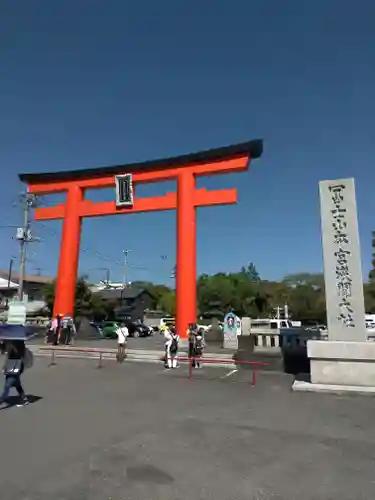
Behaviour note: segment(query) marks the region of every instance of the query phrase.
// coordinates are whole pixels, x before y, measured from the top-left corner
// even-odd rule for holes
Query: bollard
[[[193,358],[189,358],[188,367],[189,365],[189,377],[187,378],[192,379],[193,373]]]
[[[99,369],[101,369],[103,367],[102,360],[102,352],[100,352],[99,359],[99,363],[97,367]]]
[[[49,367],[52,366],[56,366],[55,357],[55,351],[53,348],[52,352],[51,361],[49,365]]]
[[[252,378],[251,385],[254,386],[256,385],[257,379],[257,370],[254,366],[252,374]]]

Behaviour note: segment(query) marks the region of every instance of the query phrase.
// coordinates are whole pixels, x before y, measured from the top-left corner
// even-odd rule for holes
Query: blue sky
[[[213,188],[238,187],[239,204],[198,210],[198,272],[232,271],[253,260],[264,279],[279,279],[288,273],[322,270],[318,190],[318,180],[355,176],[356,182],[363,265],[366,276],[371,264],[371,232],[375,227],[375,98],[375,33],[373,26],[375,3],[370,0],[317,0],[313,2],[266,0],[197,1],[143,0],[18,1],[3,0],[0,22],[1,45],[0,114],[0,225],[18,224],[21,219],[20,207],[14,202],[22,188],[17,173],[74,169],[158,158],[263,137],[266,143],[263,157],[252,164],[249,173],[200,179],[199,185]],[[129,278],[167,282],[175,259],[175,212],[162,212],[84,220],[80,269],[96,281],[104,276],[103,267],[110,267],[112,279],[122,279],[122,248],[131,248]],[[42,242],[29,245],[28,273],[55,274],[62,223],[55,221],[32,226]],[[0,268],[7,268],[11,255],[19,255],[12,229],[0,228]],[[140,187],[140,194],[160,194],[174,189],[174,182]],[[113,192],[89,193],[92,199],[109,199]]]

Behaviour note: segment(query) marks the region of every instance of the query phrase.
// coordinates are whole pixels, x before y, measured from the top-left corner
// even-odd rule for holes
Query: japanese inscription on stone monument
[[[361,263],[354,179],[343,179],[335,181],[323,181],[319,183],[321,208],[322,233],[323,247],[328,329],[329,340],[358,341],[366,341],[365,316]]]

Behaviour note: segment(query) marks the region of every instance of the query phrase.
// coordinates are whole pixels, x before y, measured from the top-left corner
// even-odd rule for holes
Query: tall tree
[[[250,262],[247,266],[248,267],[243,266],[241,269],[241,273],[245,275],[252,281],[260,281],[260,276],[258,272],[254,263]]]
[[[109,306],[105,305],[99,297],[91,292],[90,288],[85,276],[82,276],[78,278],[76,285],[75,304],[75,317],[84,316],[91,317],[98,316],[105,317],[108,312],[107,310]],[[45,285],[44,292],[44,298],[48,309],[52,314],[55,296],[56,282],[54,281]],[[66,314],[66,311],[59,311],[57,313]]]
[[[293,287],[304,285],[308,285],[314,288],[319,289],[324,289],[324,275],[321,273],[310,273],[302,272],[299,273],[288,275],[283,278],[282,283],[287,285]]]

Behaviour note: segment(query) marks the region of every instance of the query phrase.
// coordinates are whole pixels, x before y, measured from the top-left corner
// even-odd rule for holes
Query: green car
[[[119,324],[115,322],[111,321],[109,321],[104,323],[102,327],[103,337],[109,339],[115,339],[117,338],[117,334],[116,332],[119,326]]]

